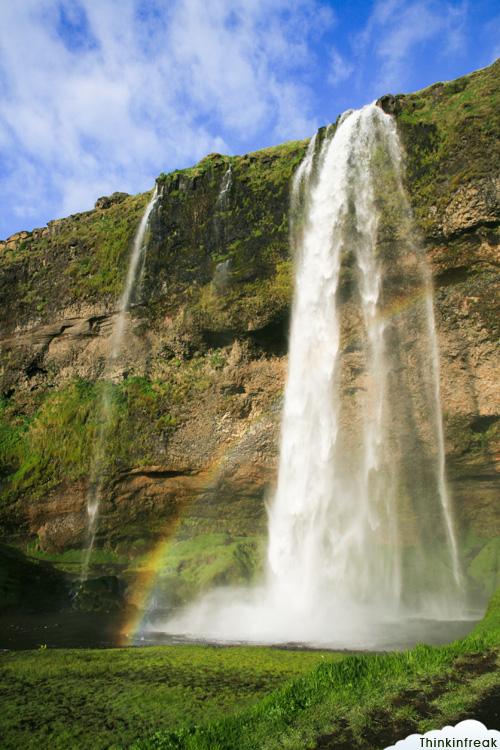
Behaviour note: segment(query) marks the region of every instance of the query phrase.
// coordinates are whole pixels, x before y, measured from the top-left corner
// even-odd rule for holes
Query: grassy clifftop
[[[474,226],[473,208],[481,209],[475,220],[497,222],[498,201],[497,166],[500,162],[500,83],[500,60],[489,67],[453,81],[435,84],[421,91],[396,99],[395,113],[407,154],[406,171],[415,210],[426,232],[434,234],[451,234]],[[476,199],[483,203],[470,206],[468,201],[459,199],[469,190],[476,190]],[[468,215],[460,217],[460,210],[466,211]]]
[[[277,262],[288,259],[288,203],[290,178],[304,154],[308,141],[287,143],[242,156],[209,155],[193,167],[158,176],[158,184],[164,193],[154,231],[154,248],[148,262],[149,288],[154,300],[166,302],[161,291],[163,282],[172,287],[197,284],[201,287],[212,281],[217,264],[229,261],[231,278],[240,292],[249,283],[275,276]],[[458,219],[455,227],[450,213],[461,194],[474,185],[486,211],[475,216],[468,206],[467,227],[488,219],[496,221],[494,187],[481,192],[482,180],[493,182],[498,179],[500,117],[499,84],[500,60],[491,66],[451,82],[438,83],[414,94],[396,96],[389,108],[395,116],[406,151],[406,169],[412,203],[425,231],[432,234],[451,234],[465,228]],[[11,303],[2,309],[2,328],[50,318],[54,312],[78,302],[113,305],[121,289],[129,247],[150,193],[100,203],[96,209],[52,222],[47,228],[21,233],[0,244],[0,283]],[[238,300],[235,293],[225,306],[227,316]],[[237,308],[234,318],[239,320],[245,311]]]

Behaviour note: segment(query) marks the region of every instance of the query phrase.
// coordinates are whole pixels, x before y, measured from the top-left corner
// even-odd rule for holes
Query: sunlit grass
[[[238,711],[275,689],[284,682],[308,671],[326,659],[332,661],[332,655],[315,652],[296,652],[250,647],[220,648],[181,645],[169,647],[104,650],[45,650],[0,654],[0,690],[2,697],[0,732],[2,750],[50,748],[54,750],[73,748],[95,750],[113,747],[127,747],[135,738],[148,736],[158,729],[169,730],[184,723],[214,720]]]
[[[276,750],[283,748],[299,750],[313,746],[316,738],[324,732],[342,734],[356,746],[357,741],[373,730],[373,716],[381,712],[390,730],[390,723],[397,718],[413,728],[419,721],[424,729],[427,725],[409,699],[395,710],[394,701],[403,691],[427,686],[431,708],[441,724],[455,717],[472,705],[471,694],[478,701],[482,693],[500,684],[500,672],[492,666],[489,677],[468,678],[464,663],[476,655],[488,654],[495,660],[500,644],[500,592],[496,593],[485,617],[467,638],[446,646],[436,647],[420,645],[406,652],[347,656],[341,660],[326,660],[306,675],[282,687],[253,706],[234,716],[198,726],[191,725],[169,733],[157,732],[149,738],[138,740],[133,750],[172,750],[179,747],[188,750]],[[439,702],[433,707],[433,686],[439,680]]]

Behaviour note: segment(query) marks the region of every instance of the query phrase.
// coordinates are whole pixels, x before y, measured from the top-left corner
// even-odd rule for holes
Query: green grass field
[[[500,590],[492,599],[485,617],[465,639],[440,647],[421,645],[405,652],[346,656],[342,659],[325,660],[307,674],[285,685],[248,708],[226,718],[166,733],[159,731],[154,735],[135,744],[134,750],[263,750],[302,750],[306,748],[328,750],[373,750],[382,749],[413,732],[426,731],[477,713],[478,706],[495,692],[497,697],[500,689],[499,651],[500,641]]]
[[[127,747],[136,739],[147,738],[158,730],[170,730],[187,723],[200,723],[221,718],[241,710],[286,682],[307,672],[333,655],[314,652],[299,652],[247,647],[221,648],[182,645],[174,646],[101,650],[49,650],[0,653],[0,747],[4,750],[34,749],[67,750],[71,748],[95,750]]]
[[[378,750],[415,731],[425,731],[475,714],[479,706],[500,690],[498,663],[500,640],[500,591],[492,600],[486,616],[466,639],[442,647],[419,646],[401,653],[349,655],[252,647],[221,648],[189,645],[107,650],[41,650],[34,652],[6,652],[0,655],[0,690],[1,694],[0,746],[3,750],[58,749],[211,750],[263,750],[319,748],[334,750]]]

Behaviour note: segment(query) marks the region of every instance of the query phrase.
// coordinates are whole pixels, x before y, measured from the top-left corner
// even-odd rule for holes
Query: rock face
[[[128,194],[123,192],[115,192],[109,196],[103,196],[97,199],[95,203],[95,209],[107,209],[112,205],[117,203],[121,203],[124,199],[128,197]]]
[[[142,290],[131,307],[124,350],[111,375],[114,409],[98,544],[107,560],[125,567],[166,538],[176,541],[165,579],[182,599],[214,581],[244,580],[253,574],[266,525],[265,504],[276,475],[281,400],[286,370],[287,333],[293,278],[288,239],[289,188],[291,176],[305,153],[307,142],[295,142],[240,157],[211,154],[193,168],[158,177],[160,200],[152,218]],[[0,522],[3,539],[22,548],[29,543],[55,556],[83,543],[86,521],[85,503],[92,448],[98,426],[102,374],[132,239],[149,195],[129,196],[119,193],[97,201],[95,210],[50,223],[48,228],[20,233],[0,244],[1,333],[0,472],[1,491]],[[466,565],[479,590],[490,590],[497,574],[500,525],[495,499],[495,456],[498,452],[497,348],[499,317],[494,305],[499,255],[499,63],[472,75],[407,96],[383,96],[379,104],[394,115],[405,151],[408,191],[434,277],[449,471]],[[349,263],[346,259],[343,300],[349,310]],[[353,383],[356,353],[345,350],[353,360]]]

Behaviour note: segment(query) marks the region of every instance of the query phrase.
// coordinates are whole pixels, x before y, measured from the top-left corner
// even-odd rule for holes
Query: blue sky
[[[353,0],[344,3],[339,0],[20,0],[0,2],[0,239],[18,230],[44,225],[50,219],[91,208],[97,197],[120,189],[131,193],[149,189],[160,172],[193,164],[209,152],[240,153],[312,134],[318,126],[332,121],[345,109],[359,106],[387,92],[407,92],[484,67],[500,55],[500,7],[491,0]]]

